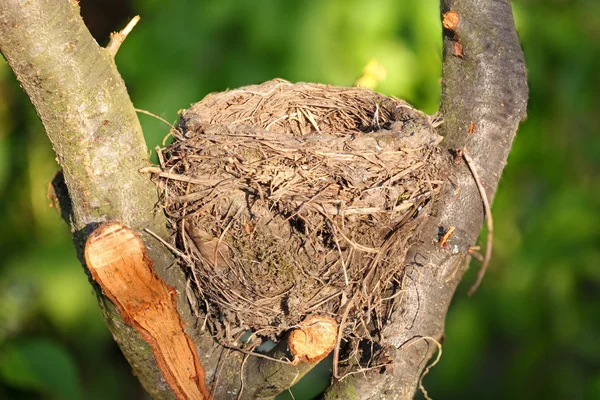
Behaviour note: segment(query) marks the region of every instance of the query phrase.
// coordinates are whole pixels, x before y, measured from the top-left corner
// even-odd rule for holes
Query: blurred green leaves
[[[371,58],[377,59],[388,70],[388,78],[377,88],[380,92],[404,98],[430,113],[436,112],[440,91],[439,79],[441,68],[441,32],[437,0],[407,1],[381,0],[295,0],[283,1],[261,0],[238,0],[231,2],[208,0],[200,2],[180,0],[167,6],[151,1],[138,1],[136,10],[143,18],[117,54],[117,64],[127,83],[135,106],[153,112],[171,121],[176,120],[176,111],[198,101],[208,93],[265,81],[277,77],[293,81],[321,82],[339,85],[352,85]],[[142,123],[151,148],[163,139],[165,126],[144,116]]]
[[[31,338],[12,341],[5,344],[0,349],[0,377],[4,383],[10,386],[40,393],[50,398],[69,400],[77,400],[82,398],[81,384],[78,377],[77,367],[70,355],[62,346],[55,342],[44,338]]]

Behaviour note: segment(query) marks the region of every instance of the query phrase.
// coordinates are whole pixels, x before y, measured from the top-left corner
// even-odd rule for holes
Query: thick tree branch
[[[70,222],[79,256],[83,261],[83,245],[90,232],[102,221],[116,219],[137,230],[148,228],[163,235],[166,227],[164,216],[154,210],[157,199],[155,188],[144,175],[137,173],[140,168],[149,165],[148,154],[141,128],[123,82],[109,53],[95,42],[82,21],[76,1],[66,0],[0,1],[0,50],[32,102],[53,145],[63,172],[71,207],[63,207]],[[114,336],[146,390],[155,398],[172,398],[173,393],[160,374],[148,345],[132,327],[124,323],[114,306],[95,286],[108,324]],[[144,237],[145,244],[157,270],[171,285],[182,288],[183,277],[178,275],[176,269],[166,270],[173,260],[171,254],[152,238]],[[179,297],[179,311],[185,310],[186,303]]]
[[[482,0],[441,0],[441,12],[455,11],[451,18],[444,33],[443,90],[440,109],[445,121],[440,130],[446,139],[441,145],[452,151],[465,147],[469,150],[489,198],[493,198],[519,123],[525,118],[528,91],[524,59],[515,29],[509,0],[486,1]],[[326,394],[326,399],[346,399],[350,398],[371,399],[412,399],[428,360],[437,349],[431,338],[441,342],[448,305],[467,266],[469,248],[475,243],[484,218],[482,201],[472,175],[464,163],[453,165],[452,184],[447,185],[443,194],[437,199],[436,210],[420,232],[421,243],[410,249],[406,273],[409,283],[407,293],[384,332],[385,342],[389,345],[395,367],[382,373],[375,372],[352,376],[334,384]],[[444,230],[455,227],[455,233],[444,248],[437,243],[440,229]]]
[[[1,50],[33,104],[46,129],[63,171],[73,205],[73,226],[78,230],[103,219],[118,218],[131,227],[153,226],[158,215],[153,211],[156,195],[146,178],[136,171],[148,163],[148,152],[139,123],[123,82],[107,51],[97,45],[81,20],[76,2],[65,0],[24,2],[16,0],[6,0],[0,6]]]

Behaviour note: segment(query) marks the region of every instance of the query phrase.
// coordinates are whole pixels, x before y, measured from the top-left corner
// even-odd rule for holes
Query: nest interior
[[[438,147],[439,139],[429,117],[403,101],[360,88],[347,88],[273,80],[262,84],[210,95],[181,114],[179,127],[171,132],[175,140],[160,152],[160,171],[157,176],[162,202],[170,220],[178,248],[185,256],[195,305],[202,313],[206,325],[215,336],[230,339],[249,328],[262,338],[275,340],[308,316],[319,315],[331,317],[341,324],[345,343],[376,342],[378,333],[401,297],[404,258],[417,226],[425,215],[441,183],[441,153]]]

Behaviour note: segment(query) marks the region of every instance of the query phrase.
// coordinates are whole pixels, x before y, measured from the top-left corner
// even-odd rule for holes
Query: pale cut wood
[[[309,363],[315,363],[326,357],[334,348],[336,344],[338,327],[336,321],[330,317],[322,316],[309,316],[301,323],[299,327],[291,332],[289,336],[288,343],[290,350],[294,357],[294,363],[299,363],[302,361]]]
[[[205,383],[205,373],[199,361],[194,342],[184,333],[184,325],[177,311],[175,300],[176,290],[165,283],[154,271],[152,261],[148,258],[144,244],[135,232],[119,222],[111,222],[100,225],[90,236],[85,245],[85,259],[93,278],[101,287],[103,292],[117,307],[124,321],[133,326],[150,345],[159,367],[166,381],[179,399],[209,399],[210,395]]]

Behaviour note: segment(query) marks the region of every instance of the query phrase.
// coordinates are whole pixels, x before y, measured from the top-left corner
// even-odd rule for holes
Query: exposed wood
[[[448,30],[453,32],[456,28],[460,22],[460,18],[459,14],[455,11],[451,10],[443,14],[443,16],[442,23],[444,28]]]
[[[115,57],[118,50],[128,35],[138,23],[140,19],[140,16],[134,16],[130,21],[125,28],[118,32],[114,32],[111,34],[111,38],[109,43],[105,49],[110,53],[113,58]]]
[[[89,237],[85,247],[85,259],[93,278],[100,286],[105,295],[113,302],[125,322],[133,326],[149,344],[164,378],[175,393],[178,399],[209,399],[209,392],[205,383],[205,373],[199,361],[195,345],[186,334],[174,300],[176,293],[175,289],[167,285],[155,272],[151,261],[148,257],[143,243],[135,232],[118,222],[110,222],[99,226]]]
[[[337,324],[335,320],[329,317],[321,316],[309,316],[301,323],[299,327],[291,332],[288,339],[288,344],[297,364],[301,361],[311,363],[315,363],[326,357],[333,349],[336,343],[337,335]]]

